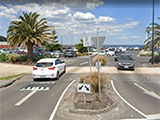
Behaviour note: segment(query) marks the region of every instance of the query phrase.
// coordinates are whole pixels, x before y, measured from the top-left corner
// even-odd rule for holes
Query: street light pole
[[[154,42],[153,44],[154,40],[154,0],[152,0],[152,64],[154,64]]]
[[[97,61],[98,65],[97,63],[98,71],[98,78],[99,92],[99,97],[101,101],[101,87],[100,74],[100,66],[99,57],[99,53],[100,47],[98,37],[99,39],[98,34],[98,32],[99,28],[97,28],[97,51],[98,49]]]

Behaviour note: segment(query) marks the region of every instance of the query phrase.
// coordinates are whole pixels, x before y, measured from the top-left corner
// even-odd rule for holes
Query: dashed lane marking
[[[32,96],[38,91],[36,90],[34,90],[31,92],[26,96],[15,104],[15,106],[20,106],[22,104]]]

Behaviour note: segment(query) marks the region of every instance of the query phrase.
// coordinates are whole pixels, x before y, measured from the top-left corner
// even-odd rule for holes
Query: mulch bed
[[[160,67],[160,63],[153,63],[155,64],[148,63],[147,66],[150,67]]]
[[[104,93],[102,93],[101,98],[101,99],[100,101],[98,97],[97,97],[98,95],[94,93],[90,94],[86,94],[86,104],[84,104],[84,98],[82,93],[76,93],[74,99],[74,105],[75,109],[80,109],[97,110],[101,109],[106,108],[112,105],[114,102],[111,98],[110,100],[110,97]]]

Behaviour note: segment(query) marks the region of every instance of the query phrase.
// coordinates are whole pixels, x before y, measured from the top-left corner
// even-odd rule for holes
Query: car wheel
[[[63,71],[65,74],[66,70],[66,66],[64,66],[64,71]]]
[[[59,72],[57,72],[56,80],[57,79],[58,81],[59,77]]]

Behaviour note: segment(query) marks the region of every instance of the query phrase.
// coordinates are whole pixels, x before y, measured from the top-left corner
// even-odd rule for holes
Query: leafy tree
[[[145,32],[148,33],[148,37],[146,41],[145,39],[146,46],[145,44],[144,48],[151,48],[152,44],[152,34],[150,34],[152,31],[152,26],[151,25],[155,24],[154,25],[154,31],[155,29],[154,36],[154,41],[153,42],[154,48],[158,48],[159,50],[160,46],[160,25],[156,23],[151,23],[150,26],[149,26],[147,27]],[[160,18],[158,18],[159,19],[160,21]]]
[[[40,15],[35,12],[34,13],[30,12],[30,13],[23,12],[23,16],[19,16],[19,20],[15,21],[11,21],[10,25],[7,32],[7,38],[10,47],[19,47],[26,46],[28,51],[27,63],[28,62],[32,62],[33,60],[33,47],[34,45],[41,46],[48,41],[53,38],[53,37],[49,31],[51,30],[50,28],[47,24],[46,18],[43,18],[39,20],[38,19]]]
[[[82,42],[75,45],[77,50],[78,50],[78,52],[82,53],[87,52],[87,47],[84,47],[83,44],[83,40],[81,39],[80,41]]]
[[[51,51],[58,50],[62,50],[62,48],[63,48],[61,44],[58,44],[58,40],[55,40],[59,37],[56,35],[56,31],[53,29],[52,33],[53,39],[52,37],[53,42],[52,40],[51,42],[46,44],[45,47],[47,50]]]

